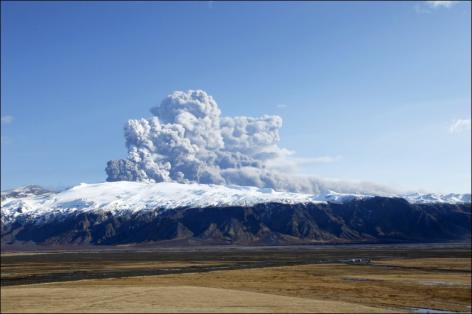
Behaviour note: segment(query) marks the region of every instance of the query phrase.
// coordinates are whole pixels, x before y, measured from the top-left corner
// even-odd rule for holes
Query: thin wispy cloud
[[[339,161],[342,157],[339,155],[335,156],[327,156],[311,157],[305,158],[307,157],[299,157],[293,158],[295,162],[299,164],[300,165],[309,165],[325,163],[333,163]]]
[[[267,167],[274,170],[281,171],[289,171],[295,173],[302,174],[306,167],[311,167],[323,164],[329,164],[337,162],[343,158],[339,155],[333,156],[328,155],[313,157],[301,157],[295,156],[295,152],[287,150],[285,156],[271,160],[267,163]]]
[[[427,5],[433,8],[448,8],[453,6],[457,4],[459,2],[457,1],[426,1]]]
[[[471,130],[471,119],[457,119],[451,124],[449,128],[449,132],[452,134],[460,134],[466,132],[470,132]]]
[[[0,144],[5,145],[10,143],[10,139],[7,137],[3,135],[1,135],[0,138]]]
[[[13,122],[13,116],[9,115],[4,115],[6,116],[1,116],[1,124],[4,125],[9,124]]]
[[[278,104],[277,103],[276,108],[281,109],[283,109],[289,107],[285,104]]]
[[[417,13],[422,14],[426,14],[431,13],[434,11],[439,10],[442,8],[448,9],[458,4],[460,2],[458,1],[424,1],[420,3],[417,2],[414,7]]]

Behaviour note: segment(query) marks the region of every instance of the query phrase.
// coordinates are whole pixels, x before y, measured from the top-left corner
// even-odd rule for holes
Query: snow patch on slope
[[[471,203],[471,194],[463,194],[453,193],[445,194],[423,193],[409,193],[400,195],[411,203],[450,203],[454,204],[461,203]]]

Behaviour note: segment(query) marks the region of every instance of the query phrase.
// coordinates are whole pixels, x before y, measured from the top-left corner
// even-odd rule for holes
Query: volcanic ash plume
[[[265,115],[257,118],[244,116],[234,117],[222,117],[220,109],[214,99],[203,90],[175,91],[161,102],[160,106],[151,108],[152,117],[147,119],[129,120],[125,127],[125,135],[128,152],[127,159],[109,161],[106,168],[107,181],[147,181],[152,182],[173,181],[183,183],[196,182],[210,184],[225,184],[246,185],[271,188],[290,191],[316,193],[326,189],[348,192],[362,192],[380,189],[375,185],[364,185],[343,183],[312,178],[291,176],[282,173],[272,166],[278,163],[289,163],[291,152],[278,146],[280,129],[282,125],[282,117]]]

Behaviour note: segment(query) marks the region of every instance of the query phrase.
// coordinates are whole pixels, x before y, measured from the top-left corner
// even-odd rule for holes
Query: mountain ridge
[[[30,194],[24,189],[2,194],[2,209],[1,232],[2,243],[77,244],[108,245],[170,241],[182,243],[261,245],[290,244],[419,242],[470,241],[471,203],[460,201],[470,196],[455,197],[452,202],[413,202],[400,197],[393,197],[331,193],[316,196],[245,187],[229,187],[194,184],[186,185],[171,183],[148,184],[133,182],[88,185],[83,184],[59,193],[36,189]],[[34,206],[42,206],[40,211]]]
[[[162,210],[184,207],[237,206],[250,206],[270,202],[287,204],[304,203],[340,203],[378,196],[404,199],[411,203],[470,203],[472,195],[452,193],[447,194],[419,193],[384,195],[345,193],[330,191],[313,195],[304,193],[281,192],[268,188],[260,188],[244,186],[231,186],[196,184],[183,184],[167,182],[153,183],[121,181],[92,184],[81,184],[59,192],[50,191],[39,186],[33,185],[2,192],[1,200],[2,221],[6,223],[18,216],[25,216],[29,215],[34,218],[54,213],[58,214],[73,211],[90,211],[135,212],[141,210],[154,210],[158,208]]]

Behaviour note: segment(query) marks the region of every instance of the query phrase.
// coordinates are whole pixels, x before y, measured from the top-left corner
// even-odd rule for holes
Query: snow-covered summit
[[[17,198],[26,197],[33,195],[39,195],[48,193],[52,193],[52,191],[47,190],[40,186],[36,185],[27,185],[29,186],[25,186],[6,191],[2,191],[1,193],[1,197],[2,201],[7,197],[13,198]]]
[[[2,193],[2,202],[1,207],[2,221],[8,221],[20,215],[26,215],[30,217],[41,216],[45,214],[53,215],[63,213],[79,211],[85,212],[89,211],[134,212],[145,210],[168,209],[186,207],[195,207],[251,205],[269,202],[292,203],[320,202],[311,195],[305,194],[282,192],[277,192],[271,189],[262,189],[251,187],[193,184],[183,184],[167,182],[157,183],[119,181],[94,184],[81,184],[57,193],[46,192],[42,193],[25,193],[28,189],[24,188]]]
[[[168,182],[152,183],[123,181],[92,184],[81,184],[60,192],[53,192],[45,190],[37,186],[30,186],[9,191],[2,192],[1,211],[1,218],[4,223],[21,216],[34,219],[36,218],[53,217],[57,215],[76,212],[105,211],[115,213],[131,213],[146,210],[162,210],[185,207],[236,206],[249,206],[262,203],[274,202],[287,204],[304,203],[341,203],[356,199],[368,198],[374,195],[348,194],[343,194],[332,191],[316,195],[298,193],[280,192],[267,188],[197,184],[183,184]],[[450,203],[459,203],[470,202],[471,198],[470,194],[425,194],[413,193],[404,195],[392,195],[392,197],[402,197],[411,203],[429,203],[433,202]]]
[[[416,193],[411,193],[400,195],[411,203],[454,203],[452,204],[461,203],[471,203],[471,194],[464,194],[452,193],[446,194],[424,193],[420,193],[414,192]]]

